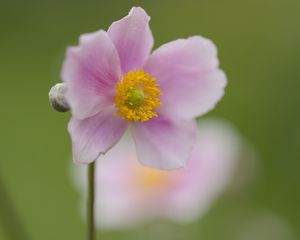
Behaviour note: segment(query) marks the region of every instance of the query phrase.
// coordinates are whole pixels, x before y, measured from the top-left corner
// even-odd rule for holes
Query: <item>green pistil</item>
[[[136,88],[131,88],[129,91],[129,95],[126,101],[126,104],[131,107],[134,108],[141,106],[144,102],[144,94],[143,89],[139,87],[134,87]]]

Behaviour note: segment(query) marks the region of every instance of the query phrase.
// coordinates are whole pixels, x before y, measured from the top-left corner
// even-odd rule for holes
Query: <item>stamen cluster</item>
[[[121,77],[121,81],[117,83],[116,88],[116,94],[114,103],[117,108],[117,113],[122,119],[126,119],[129,121],[140,121],[144,122],[154,117],[158,116],[155,110],[162,104],[159,96],[163,94],[159,88],[159,84],[156,83],[156,78],[150,77],[150,73],[146,73],[142,70],[137,70],[135,71],[131,71]]]

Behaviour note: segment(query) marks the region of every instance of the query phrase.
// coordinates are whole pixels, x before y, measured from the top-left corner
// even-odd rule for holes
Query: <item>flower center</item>
[[[172,179],[172,175],[167,172],[162,171],[155,169],[147,168],[143,167],[139,167],[137,170],[137,182],[143,189],[148,188],[154,188],[159,189],[164,187],[170,183]]]
[[[138,87],[133,87],[130,89],[128,89],[128,97],[126,101],[126,104],[130,107],[134,108],[139,107],[144,103],[144,93],[143,89],[142,89]]]
[[[146,73],[142,70],[137,70],[135,71],[131,71],[121,77],[121,81],[117,83],[116,88],[116,94],[114,103],[117,108],[117,113],[122,119],[126,119],[129,121],[140,121],[144,122],[147,121],[153,117],[157,117],[158,116],[155,110],[162,104],[159,98],[162,94],[157,83],[155,78],[151,77],[149,73]]]

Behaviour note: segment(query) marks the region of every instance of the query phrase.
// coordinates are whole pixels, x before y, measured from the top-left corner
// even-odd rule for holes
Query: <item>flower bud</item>
[[[51,88],[49,92],[49,98],[50,104],[53,108],[54,109],[59,112],[66,112],[70,110],[69,104],[67,102],[65,98],[65,94],[67,89],[67,87],[65,83],[58,83]]]

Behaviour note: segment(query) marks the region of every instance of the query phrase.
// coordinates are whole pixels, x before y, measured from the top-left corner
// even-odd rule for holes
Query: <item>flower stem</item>
[[[14,240],[28,240],[31,238],[28,236],[28,232],[25,229],[18,214],[17,210],[13,204],[14,203],[12,199],[10,197],[4,182],[2,178],[1,177],[2,175],[0,174],[0,213],[1,211],[0,218],[0,223],[1,227],[4,231],[4,235],[5,233],[9,239]]]
[[[95,166],[95,162],[92,162],[92,163],[88,165],[88,189],[87,208],[87,240],[95,240],[95,231],[94,212],[94,203],[95,189],[94,176]]]

